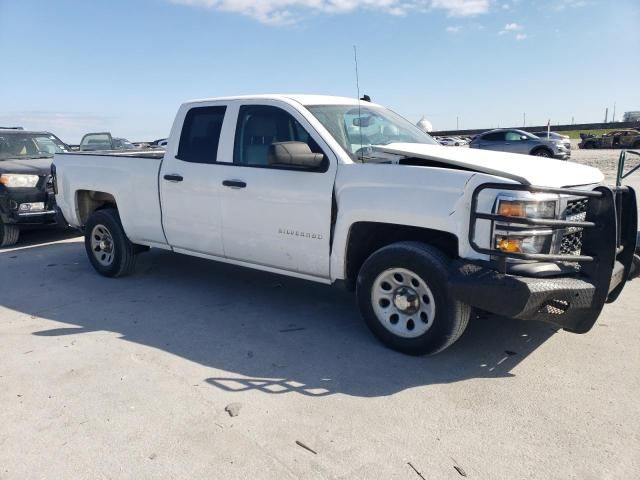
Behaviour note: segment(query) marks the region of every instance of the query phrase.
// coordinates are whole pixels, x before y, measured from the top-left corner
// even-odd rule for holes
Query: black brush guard
[[[469,233],[469,242],[473,249],[494,259],[489,266],[480,263],[458,262],[452,278],[452,294],[465,303],[496,314],[527,320],[542,320],[576,333],[585,333],[591,329],[606,303],[614,301],[619,295],[629,277],[637,239],[637,213],[636,196],[633,189],[625,186],[607,187],[601,186],[589,191],[566,188],[549,188],[533,186],[490,183],[479,186],[473,193]],[[477,220],[505,222],[519,226],[500,225],[503,230],[521,230],[524,225],[556,231],[574,227],[583,230],[581,255],[508,253],[481,247],[475,242]],[[585,221],[579,221],[524,218],[477,212],[478,195],[486,189],[547,193],[588,198]],[[573,265],[573,272],[546,278],[536,278],[506,274],[507,259],[538,261]]]

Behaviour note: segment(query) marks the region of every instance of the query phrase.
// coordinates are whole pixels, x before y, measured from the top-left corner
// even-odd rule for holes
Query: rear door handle
[[[183,181],[183,177],[181,175],[177,174],[166,174],[168,175],[164,175],[164,179],[168,181],[175,182],[179,182]]]
[[[221,185],[228,187],[238,189],[242,188],[246,188],[247,185],[246,182],[239,180],[224,180]]]

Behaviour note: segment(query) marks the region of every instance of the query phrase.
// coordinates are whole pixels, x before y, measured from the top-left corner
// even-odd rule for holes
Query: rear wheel
[[[15,225],[7,224],[0,220],[0,247],[6,247],[14,245],[17,243],[19,236],[19,228]]]
[[[372,332],[387,346],[403,353],[414,355],[432,354],[443,350],[454,343],[464,332],[470,316],[470,307],[453,298],[448,288],[448,258],[436,249],[420,242],[400,242],[383,248],[372,254],[365,262],[359,274],[357,284],[357,298],[361,313]]]
[[[108,277],[117,277],[129,274],[134,270],[135,264],[136,246],[129,241],[122,227],[117,210],[113,209],[105,209],[94,212],[90,217],[85,227],[85,248],[92,266],[101,274]]]

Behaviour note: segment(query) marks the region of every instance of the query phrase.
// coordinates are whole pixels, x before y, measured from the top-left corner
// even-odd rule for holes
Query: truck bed
[[[145,151],[114,151],[80,152],[56,154],[53,161],[56,171],[58,193],[57,202],[67,222],[73,226],[81,228],[86,221],[80,208],[76,209],[76,197],[86,192],[104,192],[114,197],[116,204],[128,206],[119,210],[122,223],[131,241],[147,244],[165,245],[166,241],[162,228],[160,202],[158,190],[158,177],[164,151],[157,150]]]

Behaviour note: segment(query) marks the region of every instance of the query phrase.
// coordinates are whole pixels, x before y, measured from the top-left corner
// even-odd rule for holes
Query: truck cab
[[[389,347],[411,354],[435,353],[451,345],[464,332],[472,307],[525,320],[542,320],[581,334],[591,329],[605,303],[615,299],[628,279],[636,240],[637,216],[633,189],[604,187],[602,173],[593,168],[546,158],[534,158],[501,152],[447,148],[392,111],[371,102],[339,97],[287,95],[263,95],[199,100],[184,103],[177,112],[165,153],[143,156],[135,153],[61,154],[55,160],[57,200],[69,223],[85,230],[85,246],[91,264],[104,276],[119,276],[132,272],[136,254],[149,246],[330,284],[338,283],[356,291],[359,308],[371,331]]]

